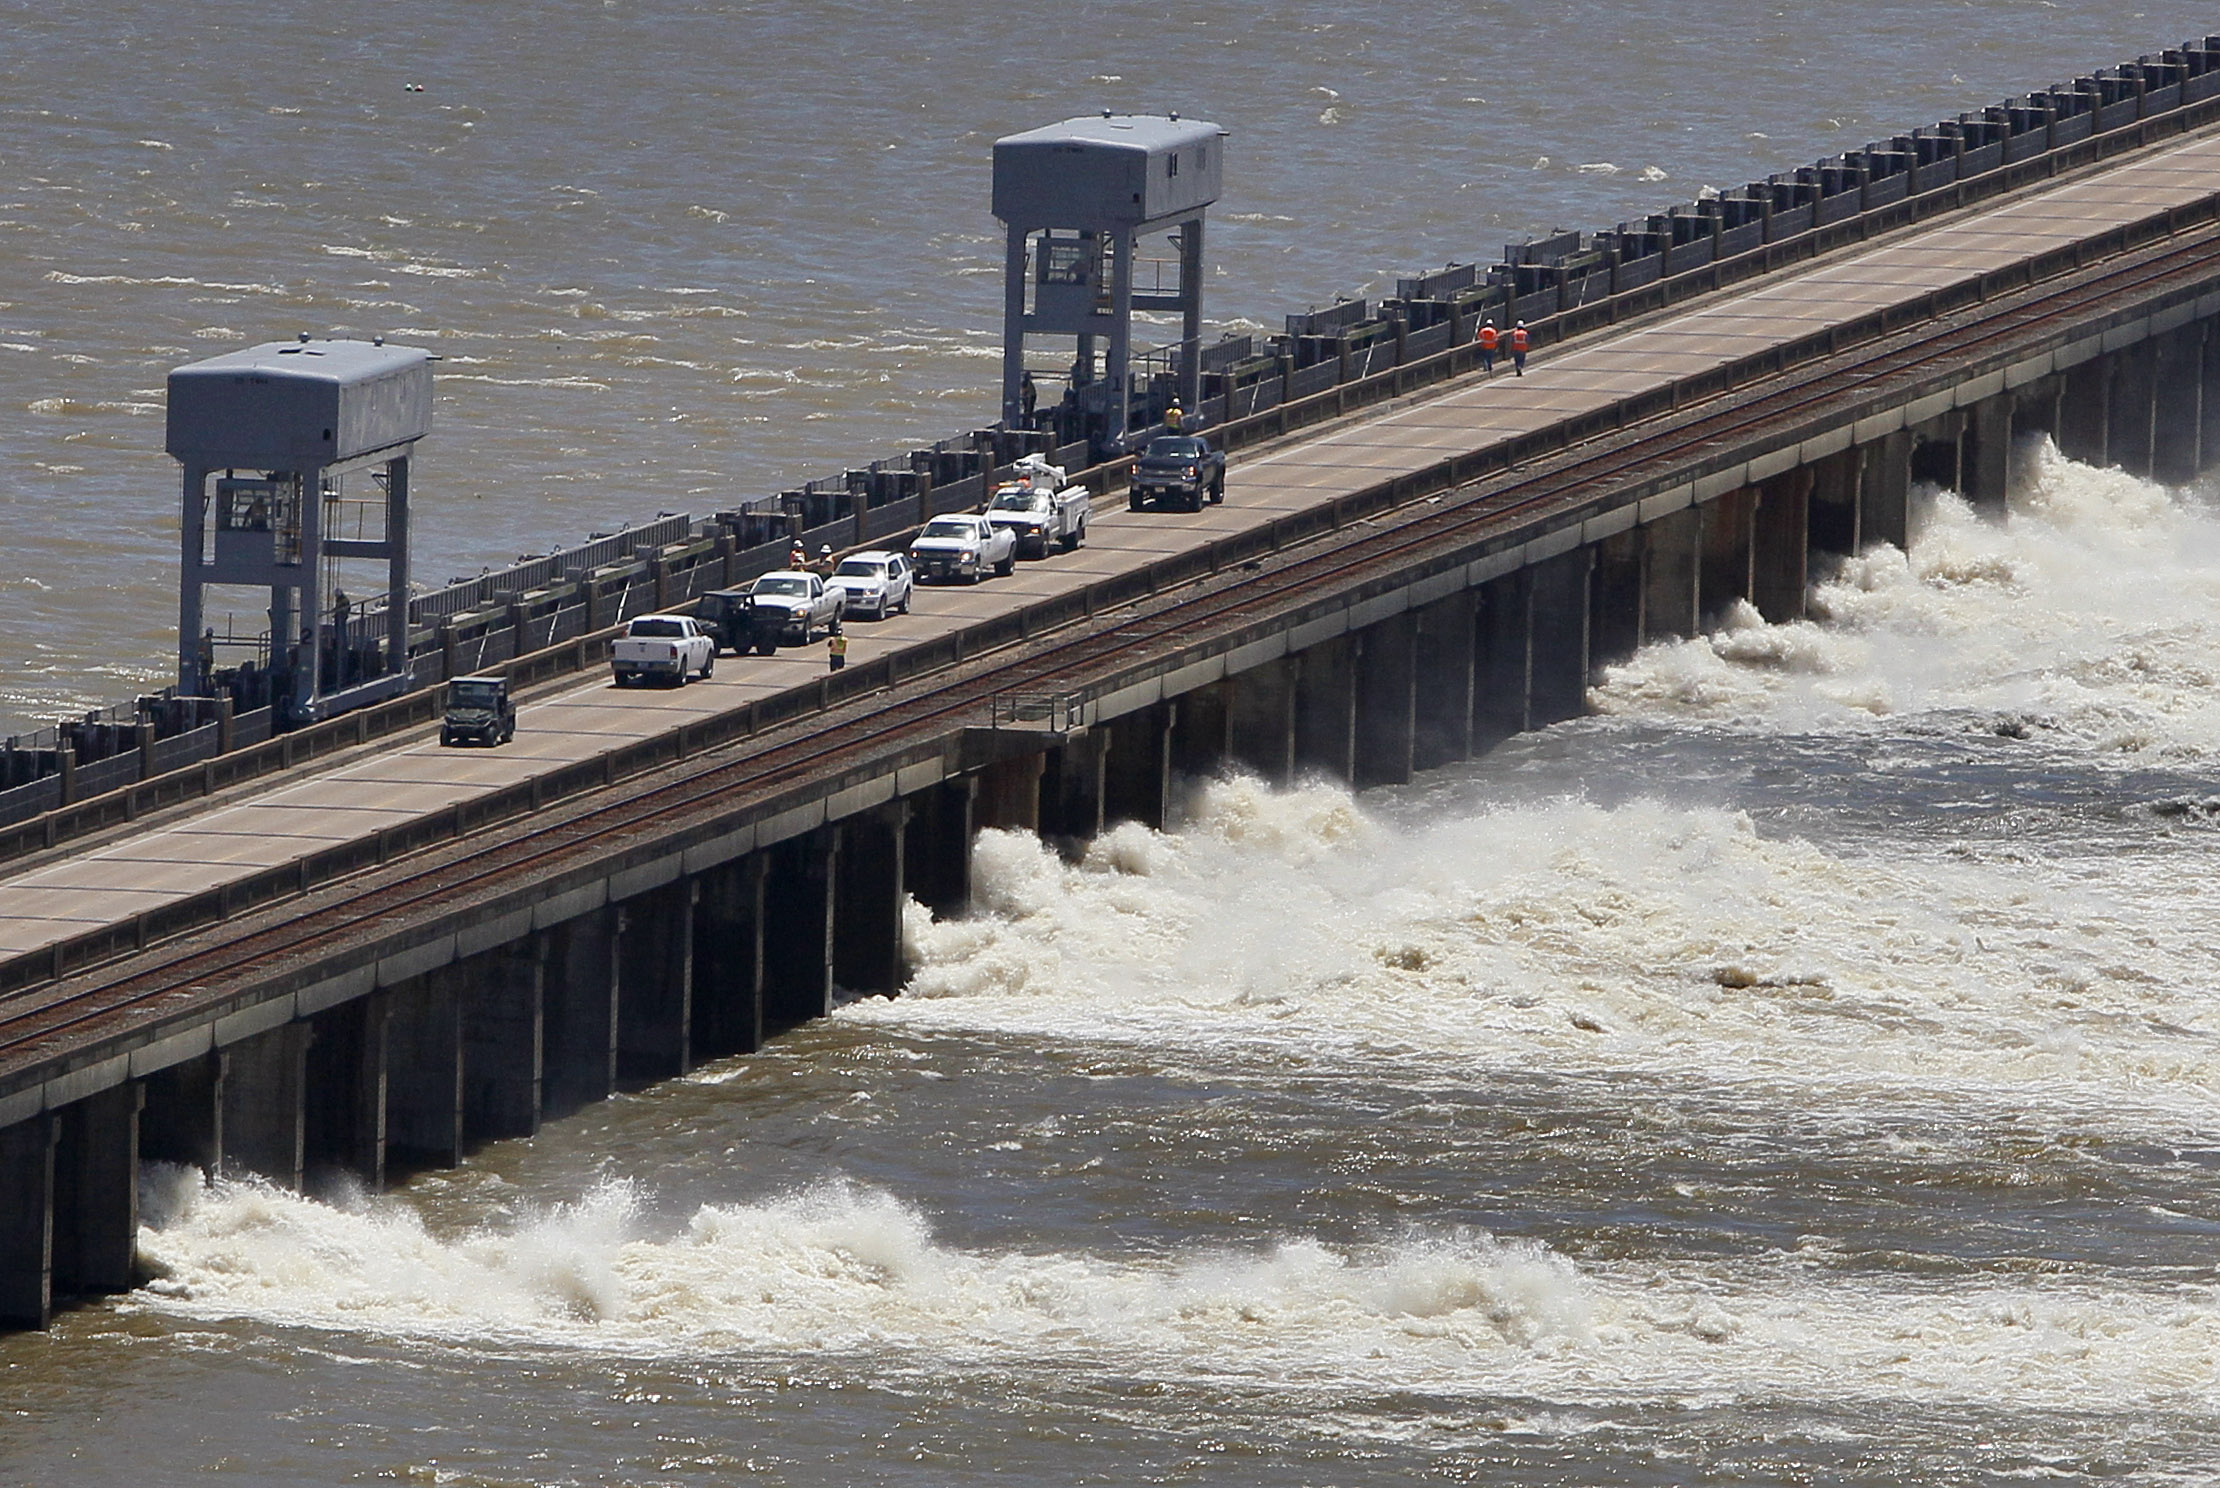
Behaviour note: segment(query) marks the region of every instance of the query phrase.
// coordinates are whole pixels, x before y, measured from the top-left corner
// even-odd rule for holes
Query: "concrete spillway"
[[[558,682],[527,702],[511,749],[465,753],[408,737],[57,852],[0,885],[0,944],[16,973],[0,1027],[0,1316],[36,1326],[57,1295],[128,1285],[135,1163],[153,1155],[300,1184],[331,1171],[380,1182],[388,1163],[450,1162],[473,1140],[530,1133],[544,1117],[754,1044],[845,994],[898,990],[902,900],[961,909],[972,832],[995,824],[1077,841],[1117,818],[1165,823],[1178,776],[1237,761],[1276,779],[1313,768],[1361,785],[1388,783],[1579,711],[1592,669],[1653,637],[1692,634],[1736,600],[1779,620],[1799,613],[1814,564],[1904,535],[1911,482],[1929,478],[1995,505],[2014,434],[2048,431],[2074,456],[2180,480],[2220,453],[2220,347],[2205,332],[2220,303],[2220,140],[2171,144],[2035,193],[1896,235],[1537,357],[1523,377],[1466,375],[1427,397],[1389,384],[1371,415],[1249,446],[1230,473],[1225,505],[1193,516],[1105,511],[1084,547],[975,589],[924,591],[916,614],[853,629],[847,670],[831,679],[814,652],[726,664],[713,681],[658,695]]]

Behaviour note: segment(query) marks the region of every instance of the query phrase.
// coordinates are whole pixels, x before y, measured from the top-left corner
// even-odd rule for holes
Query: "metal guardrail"
[[[1063,733],[1083,727],[1085,722],[1085,700],[1076,694],[1009,691],[995,694],[990,700],[990,726],[997,729],[1021,729]]]

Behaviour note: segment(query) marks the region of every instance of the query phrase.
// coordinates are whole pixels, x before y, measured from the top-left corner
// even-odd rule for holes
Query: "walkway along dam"
[[[1813,572],[1872,543],[1905,541],[1912,487],[1929,481],[2001,510],[2012,441],[2047,433],[2072,457],[2180,482],[2220,454],[2220,137],[2176,133],[1982,204],[1845,236],[1837,249],[1545,349],[1522,377],[1477,375],[1456,345],[1443,382],[1392,369],[1327,393],[1338,416],[1302,429],[1284,406],[1244,421],[1224,505],[1195,514],[1104,512],[1085,547],[852,634],[848,668],[833,676],[797,653],[727,665],[712,681],[656,695],[613,692],[603,677],[550,679],[527,699],[512,748],[442,752],[423,726],[374,740],[367,723],[334,722],[320,757],[265,780],[139,803],[126,820],[19,856],[0,896],[0,1320],[42,1327],[57,1299],[132,1286],[138,1164],[159,1159],[296,1187],[457,1160],[469,1147],[757,1044],[845,998],[899,990],[903,904],[961,913],[976,830],[1013,827],[1076,846],[1111,822],[1176,823],[1181,778],[1236,764],[1278,781],[1313,770],[1362,786],[1392,783],[1581,711],[1591,672],[1656,637],[1693,635],[1743,602],[1775,621],[1798,617]]]

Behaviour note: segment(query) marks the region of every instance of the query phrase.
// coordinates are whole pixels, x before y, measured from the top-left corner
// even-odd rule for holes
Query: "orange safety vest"
[[[1515,352],[1522,352],[1528,349],[1529,339],[1528,332],[1523,328],[1515,328],[1511,334],[1511,349]]]
[[[1478,346],[1484,350],[1493,352],[1498,346],[1498,331],[1490,324],[1484,324],[1479,330],[1476,338]]]

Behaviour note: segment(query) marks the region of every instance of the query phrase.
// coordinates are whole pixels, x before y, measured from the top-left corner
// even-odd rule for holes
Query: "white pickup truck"
[[[1016,550],[1021,556],[1046,557],[1052,543],[1068,551],[1082,545],[1091,508],[1091,494],[1085,485],[1064,485],[1065,471],[1037,455],[1027,455],[1013,464],[1017,479],[997,485],[987,503],[985,514],[991,523],[1010,532],[1016,540]]]
[[[613,643],[612,658],[615,684],[621,687],[639,679],[659,679],[682,686],[691,674],[707,679],[713,673],[716,647],[714,641],[689,616],[650,614],[636,617],[628,624],[625,634]]]
[[[975,584],[989,572],[1007,576],[1015,567],[1015,536],[978,514],[948,514],[931,519],[910,546],[909,555],[918,579],[962,580]]]

